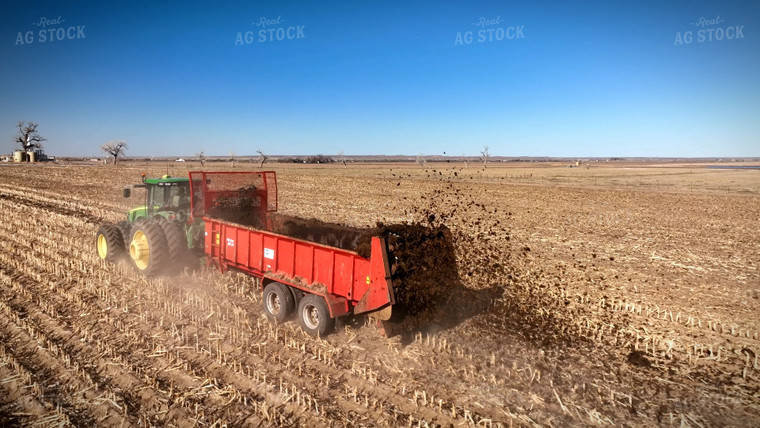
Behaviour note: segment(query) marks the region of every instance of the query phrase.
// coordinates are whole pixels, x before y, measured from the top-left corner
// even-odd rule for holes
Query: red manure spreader
[[[325,335],[333,328],[336,317],[374,312],[378,319],[390,319],[392,306],[395,302],[386,242],[382,236],[363,236],[369,247],[369,258],[354,252],[359,236],[351,236],[351,245],[344,245],[352,230],[317,225],[313,227],[277,213],[277,182],[275,172],[190,172],[188,179],[165,176],[159,179],[143,179],[143,183],[132,187],[146,188],[145,205],[130,210],[126,220],[116,225],[105,225],[100,228],[96,240],[96,249],[101,258],[111,261],[126,257],[144,275],[159,275],[167,272],[203,251],[207,263],[217,265],[222,271],[234,269],[260,278],[264,310],[269,317],[283,322],[295,313],[305,331],[312,335]],[[129,198],[131,189],[125,189],[124,196]]]

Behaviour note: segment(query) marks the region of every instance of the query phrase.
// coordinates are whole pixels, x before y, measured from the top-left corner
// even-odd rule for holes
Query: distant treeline
[[[567,162],[579,160],[586,162],[618,162],[622,161],[635,162],[760,162],[760,158],[648,158],[620,157],[598,158],[530,157],[513,157],[491,156],[488,163],[518,163]],[[333,157],[320,154],[316,155],[297,155],[293,156],[277,155],[268,156],[267,163],[325,164],[346,162],[351,163],[372,162],[395,163],[419,162],[419,156],[397,155],[393,156],[375,155],[341,155]],[[197,162],[199,158],[191,156],[182,158],[170,157],[125,156],[120,162],[171,162],[175,161]],[[216,163],[223,162],[260,163],[260,157],[247,155],[245,156],[205,156],[204,162]],[[430,155],[423,157],[424,161],[429,163],[434,162],[444,163],[457,162],[482,162],[481,158],[475,157]],[[102,161],[103,158],[56,156],[57,161]],[[12,155],[4,155],[8,158]]]
[[[308,156],[305,157],[293,156],[277,158],[276,160],[277,162],[286,163],[314,164],[321,164],[334,163],[336,159],[320,154],[316,155]]]

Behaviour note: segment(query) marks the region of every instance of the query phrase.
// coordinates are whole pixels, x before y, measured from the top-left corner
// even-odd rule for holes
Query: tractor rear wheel
[[[275,320],[280,323],[285,321],[292,313],[294,309],[294,305],[293,296],[290,290],[285,285],[275,282],[271,282],[264,287],[263,298],[263,304],[266,315],[270,318]]]
[[[132,237],[129,248],[129,255],[134,265],[140,273],[146,276],[154,276],[158,274],[166,267],[168,260],[168,247],[166,238],[162,229],[156,222],[152,221],[135,223],[131,233]]]
[[[302,327],[309,335],[323,337],[333,329],[335,324],[335,319],[331,318],[329,312],[325,299],[321,296],[310,294],[306,294],[300,301],[298,307],[298,313]]]
[[[122,220],[115,225],[120,231],[123,239],[125,252],[128,252],[131,241],[131,233],[132,225],[128,221]]]
[[[166,237],[168,249],[168,262],[170,266],[179,270],[183,268],[185,263],[185,258],[187,254],[187,237],[178,223],[170,221],[162,217],[156,220],[158,225],[161,227]]]
[[[100,227],[96,236],[96,249],[97,253],[100,258],[109,262],[116,262],[120,257],[124,255],[125,249],[123,239],[121,233],[117,227],[111,224],[107,224]]]

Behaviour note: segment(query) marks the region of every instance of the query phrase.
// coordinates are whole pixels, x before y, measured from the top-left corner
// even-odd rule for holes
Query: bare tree
[[[265,155],[262,150],[258,149],[257,152],[259,155],[259,159],[258,157],[259,163],[259,168],[263,168],[264,163],[267,161],[268,157],[268,156]]]
[[[481,150],[482,159],[484,163],[484,168],[487,168],[487,164],[490,157],[489,148],[488,146],[484,146],[482,152]]]
[[[235,161],[235,151],[230,151],[231,165],[232,169],[234,169]]]
[[[42,142],[46,141],[46,139],[37,133],[38,124],[34,122],[25,123],[24,121],[19,121],[17,125],[19,132],[14,141],[16,143],[20,145],[24,152],[42,148]]]
[[[205,152],[204,150],[200,150],[202,151],[196,153],[195,155],[198,160],[201,164],[202,168],[205,164],[206,158]]]
[[[423,153],[419,153],[417,156],[416,161],[420,166],[421,168],[425,169],[426,165],[426,161]]]
[[[469,163],[469,160],[466,154],[463,153],[465,168],[467,168]]]
[[[337,154],[338,160],[343,164],[344,168],[347,168],[346,160],[345,159],[344,153],[341,149]]]
[[[121,141],[111,141],[102,145],[101,148],[104,152],[113,157],[113,165],[116,165],[118,157],[123,155],[124,151],[129,147],[125,142]]]

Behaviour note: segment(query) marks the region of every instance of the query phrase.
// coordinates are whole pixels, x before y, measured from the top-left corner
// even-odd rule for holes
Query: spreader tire
[[[294,308],[294,302],[292,294],[285,285],[271,281],[264,289],[263,298],[263,304],[266,315],[270,318],[275,320],[280,323],[285,321],[292,315]]]
[[[125,248],[121,233],[117,227],[111,224],[101,225],[96,236],[96,249],[97,253],[100,258],[109,262],[114,262],[124,255]]]
[[[297,312],[303,329],[310,335],[324,337],[334,328],[335,320],[331,318],[329,312],[325,299],[321,296],[311,294],[307,294],[300,300]]]
[[[130,258],[138,271],[145,276],[153,276],[157,275],[166,268],[168,262],[169,254],[167,241],[162,228],[155,221],[146,221],[135,224],[131,232],[132,238],[130,244],[129,252]]]

